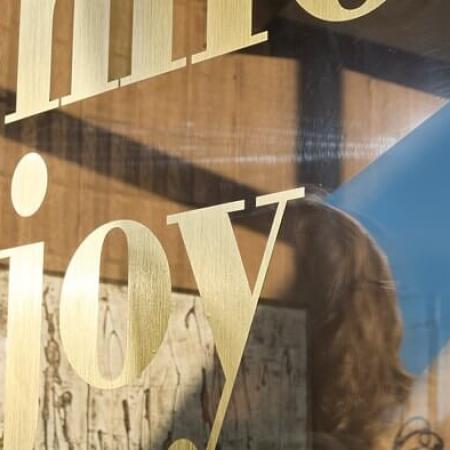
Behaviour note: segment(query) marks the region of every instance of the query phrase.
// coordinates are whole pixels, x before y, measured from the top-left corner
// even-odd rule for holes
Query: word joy
[[[16,111],[4,117],[6,124],[85,99],[120,87],[125,86],[185,67],[188,63],[186,58],[172,60],[174,0],[133,0],[133,12],[131,74],[122,79],[108,80],[111,0],[74,0],[71,93],[67,96],[55,99],[50,98],[52,49],[54,14],[56,0],[21,0]],[[206,51],[190,56],[193,64],[267,41],[268,32],[252,34],[252,0],[207,0]],[[319,19],[329,21],[349,21],[368,14],[383,4],[387,0],[366,0],[359,8],[345,9],[338,0],[295,0],[303,9]]]
[[[125,386],[136,380],[156,355],[166,332],[170,313],[171,280],[167,257],[157,237],[143,224],[126,219],[105,224],[91,232],[77,248],[71,259],[64,277],[60,301],[60,332],[64,350],[73,368],[84,381],[97,388],[113,389]],[[273,251],[288,201],[304,198],[304,187],[292,190],[256,197],[256,207],[275,205],[276,210],[254,289],[250,287],[240,254],[229,214],[246,209],[244,200],[181,213],[167,217],[168,225],[178,225],[214,338],[226,381],[212,428],[207,450],[215,450]],[[0,251],[0,259],[9,259],[9,269],[5,406],[4,448],[8,450],[29,450],[33,448],[38,419],[41,327],[42,317],[44,261],[45,242],[37,242]],[[97,348],[101,254],[106,237],[112,230],[120,230],[126,237],[128,249],[128,302],[126,355],[121,373],[114,379],[106,378],[99,367]],[[15,211],[24,218],[31,217],[39,210],[46,197],[48,176],[46,163],[38,153],[29,153],[20,160],[12,177],[11,198]],[[187,440],[180,440],[172,444],[171,450],[193,450],[196,446]]]

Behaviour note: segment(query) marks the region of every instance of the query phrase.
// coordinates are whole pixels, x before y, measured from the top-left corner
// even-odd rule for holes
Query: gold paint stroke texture
[[[166,331],[170,312],[171,279],[167,257],[159,241],[148,227],[133,221],[121,220],[102,225],[88,235],[75,252],[69,264],[63,281],[60,309],[60,331],[64,350],[75,371],[90,385],[104,389],[114,389],[132,383],[151,362],[158,350]],[[208,443],[207,450],[214,450],[217,444],[251,326],[288,201],[304,198],[304,188],[298,189],[256,197],[256,207],[275,205],[276,210],[253,292],[250,287],[231,222],[230,213],[245,210],[245,201],[240,201],[182,213],[167,217],[168,224],[178,224],[213,334],[226,381]],[[4,443],[7,450],[32,450],[38,419],[40,344],[42,314],[44,241],[0,251],[0,258],[9,259],[10,267],[8,301],[8,328]],[[128,285],[127,352],[121,373],[114,379],[107,379],[99,368],[97,350],[98,304],[101,255],[105,239],[112,230],[120,230],[125,234],[128,245]],[[16,212],[23,217],[29,217],[38,211],[45,198],[47,190],[47,168],[42,158],[34,152],[22,158],[15,171],[12,182],[11,199]],[[184,440],[175,442],[171,449],[195,449],[191,442]]]
[[[173,0],[134,0],[133,17],[131,74],[119,80],[108,81],[111,0],[74,0],[71,94],[58,99],[50,99],[53,26],[56,0],[21,0],[18,63],[16,111],[4,117],[7,124],[24,118],[79,101],[108,91],[185,67],[187,63],[186,57],[172,61],[173,23]],[[268,37],[267,31],[252,35],[252,0],[208,0],[207,11],[206,50],[192,56],[192,65],[200,62],[266,41]],[[353,20],[370,13],[383,4],[387,0],[367,0],[358,8],[346,9],[336,0],[297,0],[298,4],[318,19],[337,22]]]

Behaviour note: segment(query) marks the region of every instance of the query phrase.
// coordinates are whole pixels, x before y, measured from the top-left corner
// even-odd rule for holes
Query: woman
[[[394,284],[387,261],[368,234],[350,217],[318,201],[303,200],[294,209],[295,220],[289,213],[284,223],[284,230],[295,242],[297,250],[297,265],[295,289],[295,296],[307,310],[308,319],[310,410],[313,450],[325,449],[366,450],[378,448],[377,439],[383,431],[392,426],[400,406],[404,403],[408,396],[411,380],[403,369],[399,358],[402,330]]]

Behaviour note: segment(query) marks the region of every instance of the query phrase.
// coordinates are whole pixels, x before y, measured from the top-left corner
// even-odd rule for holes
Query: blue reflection
[[[373,163],[364,171],[328,197],[327,202],[353,216],[369,231],[388,257],[396,283],[404,322],[405,332],[402,356],[408,370],[417,374],[422,373],[450,339],[450,116],[450,105],[441,110]]]

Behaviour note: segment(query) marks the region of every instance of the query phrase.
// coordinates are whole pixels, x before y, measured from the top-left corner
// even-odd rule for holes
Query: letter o
[[[357,8],[351,9],[345,8],[340,4],[339,0],[296,0],[299,5],[309,13],[317,18],[325,21],[340,22],[353,20],[368,14],[372,12],[383,4],[387,0],[366,0],[364,4]]]
[[[68,360],[79,375],[92,386],[105,389],[117,388],[129,384],[139,377],[150,362],[158,349],[166,332],[170,313],[170,302],[171,286],[169,266],[165,252],[155,235],[144,225],[131,221],[116,221],[99,227],[88,236],[77,249],[70,262],[62,285],[60,312],[61,337]],[[113,229],[120,229],[126,236],[128,247],[128,310],[126,356],[121,373],[116,379],[107,379],[101,372],[98,361],[97,343],[98,323],[98,302],[100,279],[101,254],[106,237]]]

